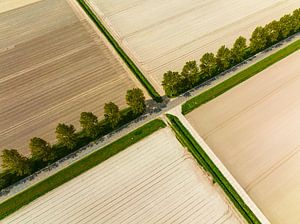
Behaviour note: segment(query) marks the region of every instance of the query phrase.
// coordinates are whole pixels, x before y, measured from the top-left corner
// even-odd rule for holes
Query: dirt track
[[[186,152],[169,129],[166,128],[157,132],[140,142],[132,146],[89,171],[48,193],[4,220],[3,223],[65,223],[178,223],[229,224],[242,223],[235,212],[225,200],[217,188],[213,187],[208,179]]]
[[[186,116],[191,123],[246,191],[271,222],[275,224],[300,224],[299,204],[300,198],[300,147],[300,101],[299,94],[300,78],[299,74],[300,68],[299,60],[300,56],[300,50],[226,93],[204,105]]]
[[[49,141],[54,142],[55,138],[54,132],[56,126],[59,122],[72,123],[79,129],[79,116],[82,111],[91,111],[101,117],[103,113],[103,107],[104,103],[112,101],[123,107],[125,106],[125,95],[127,90],[137,86],[126,70],[107,47],[105,42],[98,37],[86,20],[77,17],[67,2],[63,0],[44,0],[8,11],[0,13],[0,69],[0,149],[7,148],[16,148],[28,154],[27,144],[30,138],[35,136],[44,138]],[[12,4],[19,1],[12,1]]]
[[[156,88],[162,92],[161,82],[163,73],[169,70],[181,70],[185,62],[189,60],[199,60],[203,54],[210,51],[215,52],[222,44],[231,45],[236,38],[240,35],[248,37],[256,26],[265,24],[275,19],[279,19],[284,13],[289,13],[300,6],[300,0],[251,0],[253,1],[245,0],[188,0],[184,1],[174,0],[165,1],[161,0],[87,0],[110,29],[117,39],[141,68]]]

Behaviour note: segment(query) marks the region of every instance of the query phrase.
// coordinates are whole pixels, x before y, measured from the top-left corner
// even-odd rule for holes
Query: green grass
[[[138,68],[129,57],[123,50],[118,43],[99,20],[98,18],[89,7],[85,2],[84,0],[77,0],[81,6],[87,14],[92,20],[107,39],[112,45],[117,52],[124,61],[126,64],[146,89],[150,95],[155,101],[160,102],[162,101],[162,97],[158,94],[154,88]]]
[[[116,141],[95,152],[62,170],[55,174],[20,193],[9,199],[0,204],[0,220],[41,196],[63,184],[77,176],[92,168],[135,143],[148,136],[159,129],[166,126],[162,120],[157,119],[152,121],[137,129]]]
[[[203,104],[213,99],[244,81],[250,78],[268,67],[286,57],[296,51],[300,49],[300,39],[284,48],[262,60],[253,65],[246,69],[238,73],[234,76],[212,88],[187,101],[187,102],[182,105],[182,112],[184,115],[190,112],[198,107]]]
[[[247,220],[248,223],[254,224],[258,224],[262,223],[259,220],[243,200],[236,191],[230,183],[224,176],[213,162],[206,153],[192,136],[180,121],[177,117],[168,114],[167,116],[170,121],[172,127],[175,132],[177,137],[182,144],[186,146],[198,162],[206,171],[210,173],[216,183],[221,187],[228,197],[239,211],[243,217]]]

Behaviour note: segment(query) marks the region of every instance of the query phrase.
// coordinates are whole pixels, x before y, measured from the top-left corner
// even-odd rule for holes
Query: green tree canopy
[[[35,137],[30,140],[29,147],[31,151],[32,157],[35,158],[42,160],[42,161],[46,162],[52,159],[53,157],[52,149],[51,144],[40,138]]]
[[[186,62],[186,63],[183,68],[181,74],[187,81],[187,82],[191,88],[192,87],[195,86],[200,80],[199,69],[195,60],[194,61],[190,61]]]
[[[1,154],[2,164],[1,164],[3,169],[7,170],[12,173],[17,174],[15,175],[21,176],[32,173],[31,172],[31,168],[30,167],[29,160],[24,156],[20,154],[17,150],[13,149],[4,149]]]
[[[275,20],[265,26],[265,29],[267,41],[267,45],[269,46],[277,42],[280,38],[280,25],[278,21]]]
[[[232,63],[236,64],[239,63],[245,59],[246,55],[247,44],[246,43],[246,38],[245,38],[241,36],[239,37],[238,37],[233,45],[232,49],[231,50],[232,59]]]
[[[201,73],[203,78],[211,77],[216,74],[217,70],[217,62],[215,57],[213,53],[205,53],[200,60],[200,65]]]
[[[180,74],[177,72],[167,71],[169,72],[164,73],[162,84],[165,92],[168,97],[172,97],[177,96],[184,92],[187,88],[186,81],[184,77]]]
[[[279,21],[280,25],[281,35],[282,38],[286,38],[292,33],[294,29],[293,25],[293,21],[292,16],[288,14],[289,15],[284,15]]]
[[[266,29],[260,26],[254,30],[250,39],[250,48],[252,53],[256,53],[266,48],[267,44],[267,34]]]
[[[119,123],[121,119],[120,111],[118,106],[112,102],[108,103],[106,103],[104,107],[104,114],[105,118],[109,123],[112,128],[115,128]]]
[[[127,104],[131,107],[132,110],[135,115],[143,114],[145,112],[146,108],[145,97],[141,89],[137,88],[133,88],[132,90],[128,90],[126,96],[126,100]]]
[[[217,53],[216,58],[218,69],[219,72],[221,72],[231,67],[231,57],[232,57],[230,49],[229,49],[228,49],[225,45],[221,46]]]
[[[300,31],[300,8],[295,10],[294,10],[292,15],[293,31],[295,33],[299,31]]]
[[[68,148],[68,149],[72,149],[76,146],[77,140],[75,127],[73,125],[69,125],[69,126],[65,124],[59,123],[56,129],[56,136],[58,143],[59,143]]]
[[[91,112],[82,112],[80,118],[80,123],[83,131],[89,136],[93,138],[97,137],[98,134],[100,129],[97,116],[96,116]]]

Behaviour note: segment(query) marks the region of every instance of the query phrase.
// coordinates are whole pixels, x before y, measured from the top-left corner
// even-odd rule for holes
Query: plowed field
[[[189,154],[184,150],[171,131],[166,128],[155,133],[138,143],[132,146],[94,168],[56,189],[43,196],[4,220],[3,223],[65,223],[163,223],[232,224],[243,223],[216,186],[212,185],[211,181],[196,164]]]
[[[26,6],[26,1],[6,0],[0,4],[11,10],[0,13],[0,133],[0,149],[7,148],[16,148],[28,154],[28,142],[31,137],[41,137],[54,143],[55,137],[55,127],[59,122],[72,123],[79,129],[79,117],[81,112],[90,111],[101,117],[103,113],[103,104],[112,100],[121,107],[125,107],[125,95],[127,90],[136,86],[135,80],[108,46],[103,37],[99,38],[94,30],[84,17],[80,15],[80,10],[64,0],[56,0],[28,1]]]
[[[300,62],[300,50],[291,55],[215,99],[203,105],[187,115],[187,118],[245,190],[270,221],[275,224],[300,224],[300,192],[300,101]]]
[[[144,72],[146,76],[158,90],[162,93],[161,81],[162,81],[163,73],[169,70],[175,70],[180,71],[186,61],[193,60],[199,61],[200,57],[205,53],[210,51],[215,52],[221,45],[226,44],[230,47],[237,37],[242,35],[248,38],[256,26],[265,24],[279,18],[286,13],[290,13],[295,9],[300,7],[300,0],[251,0],[184,0],[113,0],[86,0],[92,7],[120,43],[137,64]]]

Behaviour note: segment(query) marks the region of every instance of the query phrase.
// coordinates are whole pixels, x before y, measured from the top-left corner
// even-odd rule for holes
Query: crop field
[[[21,7],[37,2],[42,1],[40,0],[14,0],[10,1],[8,0],[4,0],[0,2],[0,13],[8,11]]]
[[[295,224],[300,223],[299,205],[300,197],[299,191],[300,187],[300,118],[300,101],[299,96],[300,78],[299,74],[300,68],[299,60],[300,56],[300,51],[297,51],[234,88],[220,96],[196,109],[187,115],[188,119],[202,137],[224,164],[270,221],[276,224]]]
[[[266,0],[262,1],[258,0],[253,1],[241,0],[243,1],[231,0],[205,0],[201,1],[195,0],[180,1],[176,0],[165,1],[161,0],[86,0],[102,20],[114,36],[141,69],[149,80],[157,90],[163,93],[161,83],[163,75],[167,70],[181,70],[186,61],[193,60],[199,61],[200,57],[205,53],[210,51],[215,52],[223,44],[230,46],[238,36],[242,35],[248,38],[256,26],[265,24],[275,19],[280,18],[283,14],[292,12],[295,9],[300,7],[300,2],[297,0]]]
[[[100,39],[96,32],[85,18],[78,5],[64,0],[21,0],[6,0],[0,2],[0,34],[0,118],[0,149],[7,148],[16,148],[28,154],[27,146],[30,138],[35,137],[41,137],[52,143],[55,139],[55,129],[58,122],[73,123],[78,129],[80,113],[85,111],[94,112],[97,116],[102,117],[104,103],[112,101],[124,109],[126,91],[139,85],[133,76],[116,56],[104,40]]]
[[[3,220],[2,223],[112,223],[216,223],[225,224],[244,223],[239,216],[227,201],[219,189],[215,187],[177,140],[170,129],[165,128],[137,143],[92,169],[50,192]]]

